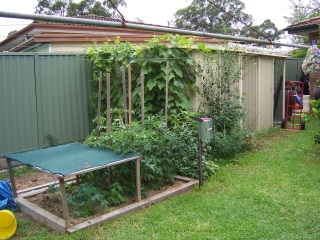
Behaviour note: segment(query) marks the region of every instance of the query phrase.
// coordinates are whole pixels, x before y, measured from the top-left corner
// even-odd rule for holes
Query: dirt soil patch
[[[51,175],[40,172],[33,172],[35,173],[30,173],[26,175],[23,175],[18,178],[15,178],[15,182],[17,189],[17,191],[25,189],[34,187],[36,186],[45,184],[56,181],[57,183],[58,179],[53,175]]]

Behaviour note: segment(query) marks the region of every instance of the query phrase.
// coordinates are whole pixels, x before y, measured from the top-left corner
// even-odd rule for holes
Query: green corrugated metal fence
[[[7,153],[40,148],[48,146],[54,142],[58,144],[80,140],[85,138],[89,133],[88,94],[91,72],[90,65],[83,54],[72,55],[68,54],[32,53],[0,53],[0,156]]]
[[[302,65],[304,59],[286,59],[286,81],[299,81],[301,76],[302,76],[302,69],[301,65]]]

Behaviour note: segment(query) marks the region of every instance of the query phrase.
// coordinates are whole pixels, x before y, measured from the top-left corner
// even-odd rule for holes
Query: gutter
[[[71,17],[63,17],[47,15],[28,14],[20,13],[16,13],[0,11],[0,17],[9,18],[28,19],[53,22],[66,23],[80,24],[97,26],[119,28],[123,28],[143,30],[162,32],[167,33],[187,35],[196,36],[209,37],[218,39],[222,39],[255,43],[283,46],[308,49],[311,46],[303,45],[286,43],[278,42],[273,42],[266,40],[257,39],[244,37],[239,37],[228,35],[209,33],[198,31],[187,30],[181,29],[177,29],[165,27],[153,26],[142,25],[123,22],[118,22],[104,21],[96,20],[82,19]]]

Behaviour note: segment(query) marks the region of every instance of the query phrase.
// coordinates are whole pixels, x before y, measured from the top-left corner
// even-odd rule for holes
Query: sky
[[[119,9],[126,20],[137,21],[137,18],[141,19],[145,23],[155,24],[167,26],[168,21],[173,20],[173,16],[176,11],[191,4],[192,0],[126,0],[127,4],[127,8],[121,8]],[[289,0],[242,0],[246,6],[245,12],[252,15],[255,20],[255,24],[258,25],[262,23],[265,19],[271,19],[271,21],[275,23],[278,29],[282,29],[288,26],[283,17],[286,16],[291,16],[290,4]],[[34,9],[38,2],[37,0],[0,0],[0,11],[21,13],[34,14]],[[31,23],[31,20],[25,20],[0,17],[0,41],[4,40],[10,31],[19,30]]]

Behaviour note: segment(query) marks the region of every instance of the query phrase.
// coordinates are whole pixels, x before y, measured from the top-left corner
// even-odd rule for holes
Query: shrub
[[[249,141],[243,139],[250,134],[245,125],[245,118],[247,114],[243,107],[243,100],[237,88],[237,83],[243,78],[242,71],[245,65],[239,63],[239,55],[236,53],[230,53],[226,52],[220,53],[214,53],[208,52],[205,56],[205,60],[203,63],[203,82],[202,80],[203,88],[202,96],[205,101],[200,108],[201,113],[213,119],[214,138],[210,143],[211,149],[210,153],[214,159],[227,159],[232,157],[238,153],[249,149],[251,145]],[[250,62],[250,56],[242,56],[243,58],[242,63]]]
[[[314,114],[314,117],[318,119],[319,121],[320,117],[320,99],[316,100],[310,100],[310,105],[311,103],[312,110]],[[320,132],[315,135],[315,142],[316,144],[320,144]]]
[[[142,153],[141,166],[141,177],[142,183],[148,188],[158,189],[162,187],[166,181],[174,184],[174,175],[179,174],[193,178],[198,177],[198,159],[197,124],[189,118],[192,113],[188,112],[182,112],[171,116],[167,127],[163,115],[157,115],[147,118],[145,122],[144,129],[138,122],[133,122],[131,128],[120,121],[113,122],[113,131],[109,137],[105,132],[98,137],[93,133],[86,139],[85,143],[92,146],[96,146],[113,149],[116,153],[137,152]],[[134,166],[131,162],[112,168],[112,176],[120,182],[125,188],[127,193],[133,193],[134,191],[128,189],[134,189],[134,176],[131,174],[134,170]],[[207,177],[217,170],[217,166],[213,164],[207,164],[208,151],[204,150],[203,159],[204,164],[203,168],[204,176]]]

